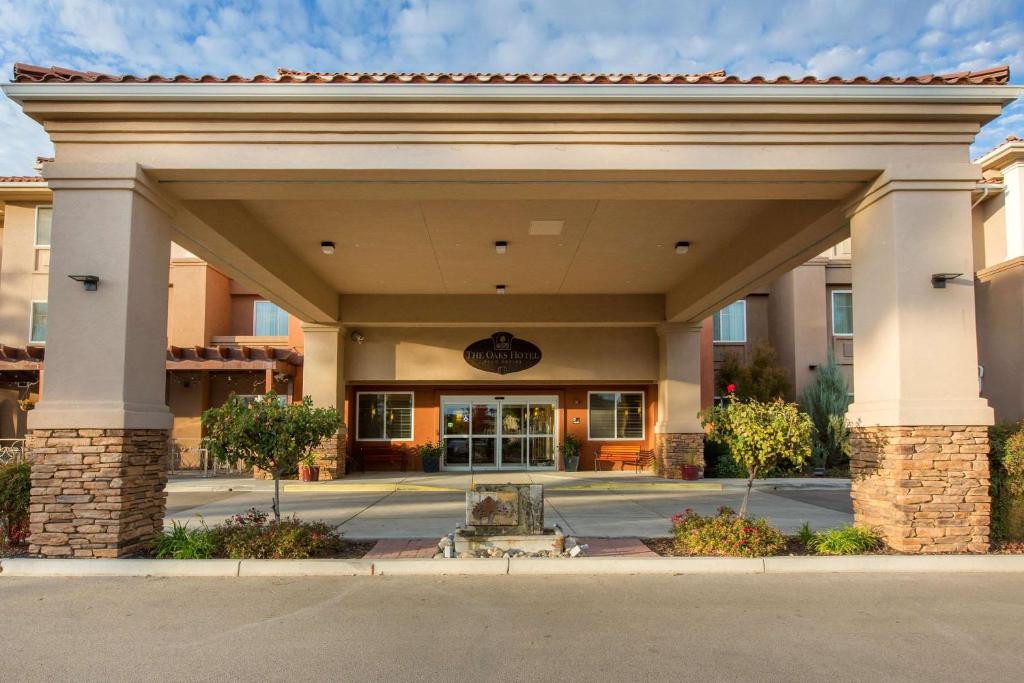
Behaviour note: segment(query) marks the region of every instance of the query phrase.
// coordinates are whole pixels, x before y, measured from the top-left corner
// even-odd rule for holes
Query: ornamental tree
[[[241,461],[249,467],[257,467],[271,473],[274,480],[273,512],[276,520],[280,521],[280,480],[282,473],[296,469],[300,461],[321,445],[324,440],[336,434],[342,424],[342,419],[336,408],[314,408],[311,397],[305,397],[300,403],[284,404],[275,392],[269,392],[253,400],[233,395],[222,405],[204,412],[201,419],[205,434],[203,444],[215,458],[226,463]]]
[[[779,400],[764,402],[753,399],[745,400],[730,394],[731,401],[725,406],[714,406],[700,413],[700,418],[710,440],[729,446],[735,460],[747,469],[748,481],[739,514],[741,518],[746,516],[753,480],[785,461],[800,466],[811,455],[813,426],[809,417],[800,411],[797,405]]]
[[[845,418],[850,401],[848,385],[837,364],[833,353],[830,348],[826,364],[816,367],[814,381],[805,388],[800,397],[800,406],[810,417],[815,429],[813,444],[814,455],[823,470],[828,468],[829,464],[837,465],[845,461],[849,456],[849,430]]]

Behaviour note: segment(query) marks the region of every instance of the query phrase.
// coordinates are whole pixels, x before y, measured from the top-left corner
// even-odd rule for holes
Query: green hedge
[[[30,481],[31,467],[29,463],[18,463],[0,466],[0,545],[20,545],[26,542],[28,534],[29,502],[31,485]]]
[[[991,537],[994,542],[1024,542],[1024,423],[1001,423],[990,428],[989,433],[991,450],[990,455],[992,511]]]

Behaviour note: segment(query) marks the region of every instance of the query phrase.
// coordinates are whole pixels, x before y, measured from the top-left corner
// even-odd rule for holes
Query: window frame
[[[46,345],[45,335],[42,341],[32,339],[33,333],[35,308],[37,304],[48,304],[48,300],[30,300],[30,310],[28,332],[28,345]],[[48,310],[47,313],[47,327],[46,331],[48,334]]]
[[[852,289],[832,289],[830,292],[830,327],[833,338],[853,338],[854,332],[842,333],[836,331],[835,298],[835,294],[849,294],[851,301],[851,326],[852,324],[852,308],[853,304],[852,299]]]
[[[588,441],[646,441],[646,392],[643,388],[636,390],[592,390],[587,392],[587,433]],[[592,427],[593,421],[591,417],[592,411],[591,404],[593,394],[610,394],[618,395],[637,394],[641,395],[641,435],[637,437],[596,437],[592,435]],[[619,401],[616,397],[615,414],[615,421],[613,425],[613,433],[618,434],[617,426]]]
[[[265,299],[255,299],[253,302],[253,317],[252,328],[254,337],[281,337],[288,336],[288,325],[290,322],[290,314],[272,301]],[[258,333],[256,328],[257,322],[257,308],[260,303],[265,303],[273,305],[279,310],[285,313],[286,317],[286,325],[285,334],[266,335]]]
[[[36,205],[34,215],[34,223],[33,228],[34,232],[33,237],[33,246],[37,249],[51,249],[51,244],[40,244],[38,241],[39,213],[40,209],[49,209],[51,212],[51,232],[50,241],[52,244],[52,215],[53,207],[52,203],[47,205]]]
[[[744,298],[733,302],[712,314],[712,322],[713,344],[743,344],[747,343],[747,324],[748,320],[747,311],[747,300]],[[738,339],[722,340],[714,338],[714,316],[720,316],[721,312],[730,306],[736,305],[742,302],[743,316],[743,332],[742,339]],[[721,328],[721,323],[718,327]]]
[[[415,440],[415,391],[357,391],[355,403],[355,442],[410,442]],[[360,397],[366,395],[385,395],[385,411],[387,408],[387,395],[408,395],[411,401],[410,412],[410,436],[407,438],[392,438],[387,436],[387,426],[385,421],[384,427],[385,433],[383,438],[360,438],[360,425],[359,421],[360,415]]]

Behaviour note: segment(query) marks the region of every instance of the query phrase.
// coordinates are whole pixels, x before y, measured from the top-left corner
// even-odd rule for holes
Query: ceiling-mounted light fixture
[[[506,285],[502,284],[498,284],[497,286],[496,284],[495,290],[496,294],[502,295],[506,294]]]
[[[356,330],[351,333],[350,338],[354,343],[359,344],[363,344],[365,341],[365,336],[360,332]]]
[[[506,254],[508,247],[508,241],[497,241],[493,244],[495,244],[495,249],[497,254]]]
[[[335,243],[332,241],[323,241],[320,243],[320,247],[323,254],[328,255],[335,255]]]
[[[685,254],[689,251],[690,243],[687,241],[680,241],[675,244],[675,254]]]

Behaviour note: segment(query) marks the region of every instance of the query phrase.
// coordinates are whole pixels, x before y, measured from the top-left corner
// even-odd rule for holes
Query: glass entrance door
[[[444,468],[451,470],[524,469],[554,469],[557,465],[557,397],[454,397],[442,397],[441,416],[441,435],[445,449]]]

